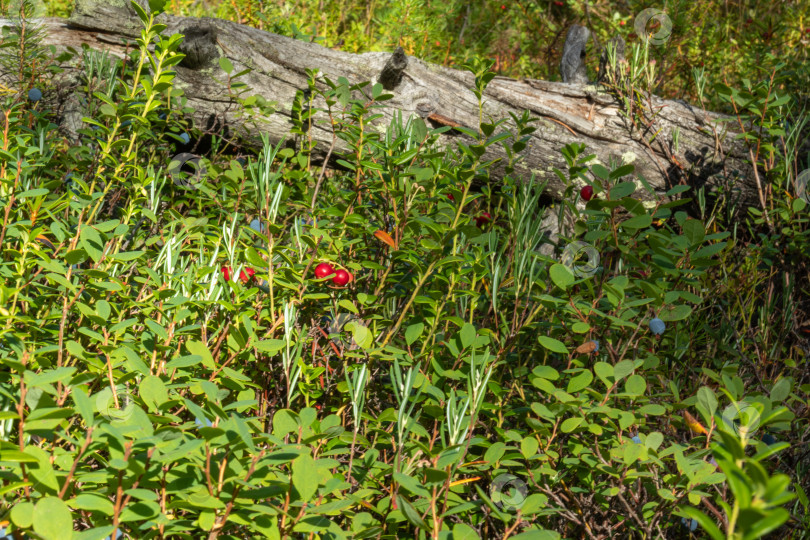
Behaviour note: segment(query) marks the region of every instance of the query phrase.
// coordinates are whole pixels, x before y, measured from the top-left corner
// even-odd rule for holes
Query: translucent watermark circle
[[[808,183],[810,183],[810,169],[806,169],[800,173],[797,177],[796,181],[797,187],[797,198],[803,199],[806,203],[810,204],[810,190],[808,190]]]
[[[332,318],[327,330],[328,334],[333,335],[332,342],[337,346],[342,346],[348,350],[355,350],[360,348],[360,344],[366,341],[370,335],[368,329],[359,317],[350,313],[339,313]]]
[[[201,164],[201,158],[191,153],[181,153],[176,155],[171,160],[167,172],[172,179],[174,184],[178,186],[185,186],[195,190],[198,189],[190,182],[190,178],[197,182],[201,181],[207,174],[207,170],[205,166]],[[195,171],[192,175],[182,171],[183,166],[188,163]]]
[[[33,0],[28,2],[26,7],[29,8],[25,13],[26,19],[47,17],[49,15],[48,10],[44,2],[40,0]],[[5,2],[2,10],[0,10],[0,17],[7,18],[16,19],[22,15],[21,8],[23,5],[23,0],[12,0],[9,2]]]
[[[762,411],[762,404],[744,401],[735,402],[726,407],[722,414],[722,418],[725,425],[743,438],[748,440],[754,432],[755,433],[759,426],[761,421]]]
[[[593,275],[598,271],[600,258],[597,250],[589,244],[581,241],[576,241],[567,245],[563,252],[561,260],[562,264],[568,268],[576,277],[589,277]],[[580,262],[583,257],[587,257],[587,262],[583,264]]]
[[[495,478],[490,488],[490,496],[494,504],[500,509],[506,511],[514,511],[520,509],[524,504],[528,495],[528,488],[524,481],[512,474],[504,473]]]
[[[634,24],[635,33],[643,41],[647,41],[653,45],[660,45],[665,43],[670,39],[672,31],[672,21],[664,11],[654,8],[647,8],[640,12],[635,19]],[[660,22],[660,27],[654,34],[650,34],[647,29],[649,23],[654,20]]]
[[[113,393],[113,388],[109,386],[98,393],[95,398],[96,409],[100,415],[111,422],[128,420],[133,415],[136,405],[132,395],[126,387],[122,385],[117,385]]]

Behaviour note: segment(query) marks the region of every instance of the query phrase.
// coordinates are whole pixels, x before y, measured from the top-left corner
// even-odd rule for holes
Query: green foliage
[[[123,531],[128,537],[496,538],[669,537],[685,532],[675,516],[694,518],[709,537],[752,538],[785,525],[795,490],[795,517],[807,520],[806,482],[773,470],[789,445],[762,443],[764,432],[800,441],[809,428],[796,420],[810,393],[791,352],[778,349],[767,358],[785,359],[776,372],[748,367],[745,341],[783,335],[737,338],[736,319],[751,316],[737,292],[718,279],[737,239],[711,216],[689,217],[685,185],[660,196],[628,164],[600,164],[578,143],[560,149],[567,167],[552,172],[568,186],[556,208],[541,209],[544,180],[512,175],[534,123],[529,113],[504,119],[484,118],[482,103],[494,74],[491,62],[470,62],[481,122],[450,147],[438,148],[438,136],[452,128],[433,129],[416,117],[384,120],[378,105],[391,97],[379,85],[327,79],[314,69],[294,105],[290,140],[270,143],[245,163],[230,158],[238,149],[214,143],[196,174],[185,174],[174,155],[181,134],[189,131],[183,92],[172,84],[181,36],[164,37],[153,16],[139,10],[144,29],[126,65],[83,49],[87,124],[77,145],[59,138],[48,110],[19,94],[5,96],[7,138],[0,167],[3,224],[0,299],[0,492],[9,529],[44,538],[101,538]],[[779,135],[772,107],[787,106],[786,98],[752,87],[744,92],[720,90],[763,117],[763,138]],[[335,172],[313,165],[311,128],[322,121],[345,143]],[[763,225],[790,228],[795,249],[807,249],[806,225],[794,220],[803,208],[774,205]],[[256,120],[271,112],[223,61],[224,84]],[[552,255],[544,254],[543,211],[556,211],[574,224]],[[314,277],[315,265],[327,261],[354,274],[347,287]],[[768,186],[784,181],[787,165],[766,168]],[[487,147],[502,146],[507,163],[483,160]],[[647,328],[654,316],[668,323],[659,337]],[[497,189],[490,177],[496,164],[507,172]],[[576,195],[586,183],[596,194],[585,204]],[[735,312],[718,315],[733,300]]]

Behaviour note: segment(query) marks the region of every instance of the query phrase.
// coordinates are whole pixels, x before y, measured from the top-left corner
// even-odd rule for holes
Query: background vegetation
[[[753,4],[668,3],[675,31],[664,47],[647,49],[658,70],[647,89],[737,115],[763,180],[764,207],[737,208],[730,197],[710,208],[702,192],[676,187],[652,209],[639,204],[633,168],[594,165],[584,144],[561,148],[569,168],[554,172],[571,185],[560,208],[577,223],[554,256],[542,256],[538,181],[510,176],[495,186],[481,157],[488,145],[503,145],[516,161],[532,128],[532,118],[484,119],[470,142],[441,153],[434,148],[438,133],[417,119],[400,118],[383,134],[365,128],[385,95],[380,87],[339,81],[322,91],[338,135],[351,144],[338,174],[311,165],[303,93],[287,141],[252,154],[213,139],[201,175],[179,173],[171,158],[197,140],[181,92],[171,86],[180,36],[164,36],[151,53],[145,46],[164,30],[144,14],[141,46],[125,64],[83,49],[80,83],[87,123],[78,142],[67,139],[53,122],[48,75],[66,59],[39,45],[36,28],[21,24],[4,34],[0,62],[13,83],[2,88],[0,315],[0,469],[3,527],[33,538],[143,538],[583,538],[755,538],[770,533],[801,539],[809,528],[810,404],[807,205],[797,181],[810,165],[807,150],[807,3]],[[632,32],[636,3],[528,2],[177,2],[165,5],[174,14],[218,16],[356,52],[404,47],[409,54],[473,71],[479,101],[494,74],[555,79],[563,33],[571,22],[585,22],[601,40]],[[353,274],[345,286],[313,273],[324,262]],[[587,245],[588,262],[564,258],[575,241]],[[596,194],[587,204],[574,186],[584,180]],[[51,15],[67,15],[70,4],[39,5]]]

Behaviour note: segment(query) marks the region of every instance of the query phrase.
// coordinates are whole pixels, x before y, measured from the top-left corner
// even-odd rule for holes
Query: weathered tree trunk
[[[308,88],[306,69],[318,69],[333,81],[343,76],[353,84],[364,81],[381,82],[395,97],[384,104],[382,123],[388,123],[395,113],[415,114],[436,125],[460,125],[475,129],[478,125],[478,103],[470,90],[475,82],[472,74],[427,63],[404,54],[376,53],[352,54],[273,34],[224,20],[185,18],[163,14],[157,19],[168,27],[164,34],[181,33],[188,36],[182,50],[188,56],[177,68],[176,87],[183,90],[190,106],[197,110],[193,118],[197,126],[211,125],[213,116],[228,125],[232,137],[247,145],[260,146],[260,134],[241,125],[234,105],[228,98],[225,73],[220,69],[217,56],[227,56],[237,72],[249,67],[253,71],[241,78],[253,91],[278,104],[276,113],[264,119],[263,129],[274,143],[289,135],[291,108],[296,92]],[[655,114],[651,127],[634,128],[616,99],[590,85],[495,78],[485,91],[484,118],[501,119],[527,110],[540,121],[515,173],[548,181],[548,196],[557,200],[566,187],[552,172],[553,167],[567,170],[560,148],[569,143],[582,141],[603,165],[624,161],[635,164],[635,174],[641,175],[661,194],[676,184],[712,187],[734,183],[746,201],[756,201],[756,188],[744,145],[735,139],[733,129],[737,122],[716,123],[723,115],[696,110],[685,103],[649,97]],[[122,57],[126,50],[123,39],[135,46],[134,39],[140,35],[141,23],[130,6],[121,0],[79,0],[70,19],[41,19],[48,32],[47,44],[78,49],[82,44]],[[310,133],[318,144],[316,152],[323,159],[333,141],[327,116],[319,113]],[[467,137],[453,130],[442,136],[442,145]],[[506,157],[502,148],[493,144],[483,158]],[[332,156],[347,149],[339,138]],[[651,199],[642,189],[635,196]],[[679,132],[677,148],[672,134]],[[316,100],[315,107],[326,106]],[[496,179],[503,169],[495,170]]]

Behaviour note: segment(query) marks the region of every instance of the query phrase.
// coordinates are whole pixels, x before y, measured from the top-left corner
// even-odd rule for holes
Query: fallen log
[[[179,32],[187,37],[180,50],[187,56],[176,69],[176,88],[181,89],[195,111],[193,118],[196,126],[227,126],[232,139],[246,146],[261,147],[260,134],[242,124],[223,81],[227,79],[217,58],[227,57],[237,71],[252,70],[240,79],[257,94],[277,103],[277,112],[262,119],[262,129],[274,144],[288,136],[291,127],[292,105],[297,92],[308,89],[307,69],[317,69],[334,82],[342,76],[354,84],[364,81],[380,82],[393,97],[378,111],[384,115],[377,122],[387,124],[396,114],[417,115],[433,126],[452,125],[478,129],[478,102],[471,91],[475,77],[468,72],[430,64],[397,50],[394,54],[380,52],[353,54],[274,34],[225,20],[188,18],[162,14],[156,19],[167,26],[164,36]],[[647,95],[650,113],[649,124],[640,126],[631,121],[618,98],[582,81],[582,70],[575,65],[562,68],[578,72],[570,83],[495,77],[485,91],[484,117],[496,120],[529,111],[537,127],[514,174],[546,180],[549,199],[559,199],[566,186],[551,170],[568,168],[559,150],[568,143],[583,142],[601,165],[631,163],[660,196],[676,185],[707,186],[710,193],[719,186],[733,187],[747,203],[759,200],[745,145],[735,138],[734,121],[720,114],[699,110],[682,101],[670,101]],[[123,58],[143,28],[132,7],[121,1],[78,0],[70,19],[39,19],[48,33],[44,43],[62,50],[83,45]],[[313,156],[324,160],[334,140],[327,117],[319,112],[309,133],[317,144]],[[73,103],[60,111],[72,132],[82,115]],[[441,136],[440,145],[470,138],[453,130]],[[482,159],[507,158],[500,145],[491,145]],[[338,139],[331,158],[347,150],[343,141]],[[503,174],[503,164],[492,171],[495,181]],[[653,198],[641,189],[635,195],[649,202]],[[314,107],[326,107],[317,98]]]

